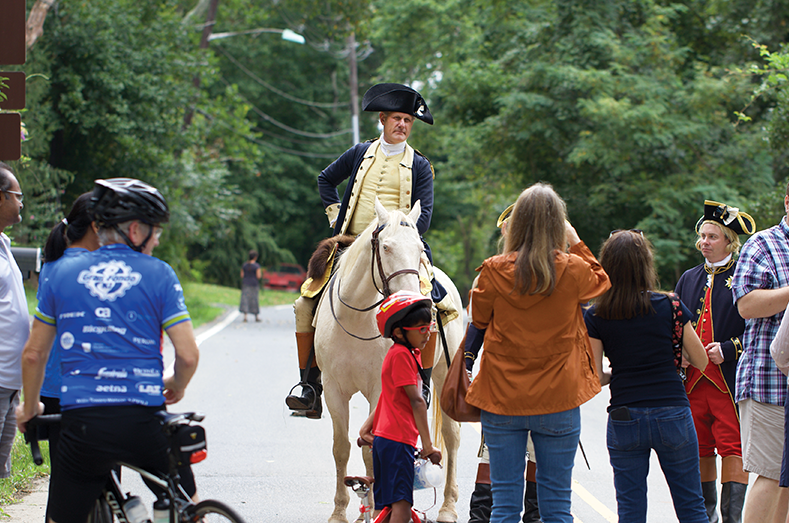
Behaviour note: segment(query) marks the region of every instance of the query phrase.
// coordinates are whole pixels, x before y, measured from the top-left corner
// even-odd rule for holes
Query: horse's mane
[[[344,249],[351,245],[354,241],[355,237],[348,235],[337,235],[323,240],[319,243],[315,251],[308,262],[307,276],[315,280],[322,280],[328,265],[328,257],[335,245],[340,249]]]
[[[352,245],[343,252],[338,261],[338,266],[337,270],[341,276],[347,276],[350,271],[356,266],[360,257],[365,253],[370,252],[370,243],[373,232],[379,225],[377,217],[362,233],[358,235]],[[389,224],[396,224],[408,219],[407,215],[398,210],[389,211]]]
[[[337,270],[340,276],[346,276],[356,265],[360,256],[364,253],[369,251],[372,234],[375,229],[378,225],[377,217],[362,233],[358,235],[354,241],[340,256],[338,260]]]

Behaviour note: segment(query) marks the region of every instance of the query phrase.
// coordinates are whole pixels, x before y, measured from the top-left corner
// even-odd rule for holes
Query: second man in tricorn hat
[[[414,121],[418,119],[432,125],[433,118],[422,96],[414,89],[398,83],[383,83],[371,87],[364,95],[362,105],[363,111],[376,112],[383,131],[377,139],[354,145],[321,172],[318,178],[319,192],[334,235],[342,234],[359,235],[375,217],[374,203],[377,198],[387,210],[398,209],[407,213],[418,199],[421,206],[421,213],[416,225],[421,236],[429,229],[433,208],[433,167],[427,158],[407,144]],[[304,385],[300,395],[291,394],[285,399],[289,409],[305,411],[308,418],[320,418],[322,410],[320,372],[311,353],[314,339],[313,317],[316,297],[322,288],[321,282],[307,281],[294,305],[296,316],[296,333],[300,372]],[[436,336],[432,336],[421,355],[427,372],[431,372]],[[337,188],[346,179],[348,183],[341,201]]]
[[[739,416],[734,402],[735,374],[738,360],[743,349],[742,340],[746,322],[740,315],[732,297],[732,281],[741,244],[738,235],[755,233],[755,222],[749,215],[734,208],[718,202],[707,200],[704,204],[704,214],[696,225],[697,240],[696,247],[705,259],[703,263],[685,272],[677,283],[676,292],[693,315],[693,325],[708,354],[709,362],[703,372],[689,365],[685,385],[698,438],[702,487],[705,506],[710,523],[719,521],[716,513],[717,499],[716,482],[717,476],[716,453],[722,456],[720,510],[723,523],[740,523],[749,477],[743,469]]]

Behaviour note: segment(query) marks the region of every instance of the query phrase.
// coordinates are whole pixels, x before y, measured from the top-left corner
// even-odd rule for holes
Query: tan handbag
[[[466,394],[470,384],[469,378],[466,370],[464,358],[465,337],[449,367],[446,379],[441,392],[440,399],[441,406],[445,413],[457,422],[480,422],[480,409],[467,403],[466,400]]]

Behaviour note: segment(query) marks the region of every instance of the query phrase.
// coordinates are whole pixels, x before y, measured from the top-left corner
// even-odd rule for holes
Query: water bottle
[[[434,464],[428,460],[425,460],[420,458],[415,461],[414,490],[429,488],[435,488],[440,487],[443,483],[443,474],[440,466]]]
[[[158,499],[153,503],[153,523],[170,523],[170,500],[166,498]]]
[[[144,523],[149,521],[147,511],[140,498],[136,496],[129,496],[122,506],[129,523]]]

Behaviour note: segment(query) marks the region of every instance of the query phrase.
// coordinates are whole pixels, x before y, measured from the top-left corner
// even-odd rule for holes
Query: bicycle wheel
[[[193,506],[187,508],[188,521],[192,523],[220,523],[224,522],[237,523],[245,523],[244,519],[238,515],[235,511],[220,501],[212,500],[204,500]]]
[[[88,518],[87,523],[113,523],[113,514],[106,500],[103,495],[97,499],[93,508]]]

